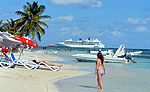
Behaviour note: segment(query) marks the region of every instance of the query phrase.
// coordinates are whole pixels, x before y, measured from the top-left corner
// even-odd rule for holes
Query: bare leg
[[[49,63],[46,61],[42,61],[41,64],[42,62],[45,63],[50,66],[55,66],[62,67],[64,65],[60,64],[55,64]]]
[[[98,89],[100,88],[99,76],[98,72],[97,74],[97,77]]]
[[[98,73],[97,74],[98,79],[97,77],[98,83],[98,92],[102,92],[102,75]]]

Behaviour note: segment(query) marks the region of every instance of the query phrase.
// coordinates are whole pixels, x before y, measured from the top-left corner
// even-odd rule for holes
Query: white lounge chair
[[[3,59],[0,63],[0,65],[4,68],[8,68],[15,67],[15,65],[23,66],[28,69],[36,69],[45,67],[52,71],[59,71],[60,69],[60,67],[56,66],[50,66],[43,62],[38,64],[34,62],[31,63],[33,64],[30,63],[26,60],[24,60],[16,59],[14,54],[13,53],[9,54],[11,55],[11,58],[10,58],[4,53],[3,53],[5,57],[6,60],[4,61]],[[38,58],[36,57],[37,62],[38,60]]]
[[[38,64],[32,61],[36,66],[35,69],[36,67],[36,69],[45,67],[52,71],[59,71],[60,69],[60,67],[56,66],[51,66],[43,62],[38,63]],[[38,61],[39,62],[38,58],[35,56],[37,62]]]
[[[33,64],[30,63],[26,60],[24,60],[16,59],[14,54],[12,53],[11,52],[11,57],[12,61],[14,61],[16,65],[23,65],[25,68],[30,69],[36,69],[40,68],[45,67],[52,71],[59,71],[60,69],[60,67],[56,66],[50,66],[43,62],[38,64],[34,62],[31,63]],[[39,60],[37,59],[39,58],[35,57],[37,61]]]
[[[5,57],[6,58],[2,58],[0,62],[0,66],[4,68],[13,68],[14,66],[14,61],[11,61],[9,58]]]
[[[27,63],[29,61],[25,60],[20,60],[16,59],[13,53],[11,53],[11,58],[10,58],[5,54],[7,53],[3,53],[5,57],[5,58],[1,60],[0,65],[1,67],[6,68],[11,68],[12,67],[13,68],[17,65],[23,66],[28,69],[33,69],[37,66]]]
[[[28,69],[34,69],[38,66],[36,64],[32,64],[30,63],[26,60],[16,59],[15,55],[12,53],[11,54],[11,60],[15,62],[15,65],[18,65],[23,66]]]

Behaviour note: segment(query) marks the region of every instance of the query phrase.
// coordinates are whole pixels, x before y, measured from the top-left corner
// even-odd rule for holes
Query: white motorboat
[[[141,54],[142,52],[143,51],[138,51],[126,52],[125,50],[125,46],[124,45],[120,45],[117,51],[116,50],[116,55],[114,56],[121,56],[126,54],[124,53],[127,53],[131,55],[132,56],[136,56]],[[108,53],[114,53],[114,51],[110,49],[106,51],[101,51],[102,54],[105,55]],[[96,54],[100,51],[90,51],[88,52],[92,54]]]
[[[124,56],[125,52],[124,51],[124,45],[123,45],[119,46],[119,47],[115,53],[111,50],[105,51],[106,52],[102,51],[101,51],[104,57],[104,61],[108,63],[129,63],[131,59],[132,61],[132,58],[128,55],[126,53],[126,56]],[[94,54],[88,53],[90,54],[76,54],[72,56],[76,56],[74,57],[79,61],[96,61],[97,57],[97,56],[98,55]]]
[[[72,56],[75,56],[75,60],[76,59],[79,61],[85,62],[86,61],[91,61],[95,62],[97,58],[97,56],[93,54],[76,54]],[[124,63],[122,62],[126,63],[129,62],[126,58],[116,57],[112,57],[111,55],[108,55],[104,56],[104,61],[107,63]]]
[[[129,54],[131,54],[133,56],[139,55],[143,52],[141,51],[136,51],[132,52],[129,52]]]

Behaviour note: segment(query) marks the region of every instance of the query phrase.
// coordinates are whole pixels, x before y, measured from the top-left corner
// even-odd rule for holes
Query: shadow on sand
[[[97,89],[97,87],[93,86],[82,85],[78,85],[81,87],[88,88]]]

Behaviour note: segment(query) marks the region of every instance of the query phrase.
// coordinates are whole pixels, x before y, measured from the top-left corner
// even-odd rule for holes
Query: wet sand
[[[140,68],[140,67],[136,67],[134,66],[138,66],[138,62],[137,64],[132,64],[128,65],[122,64],[106,64],[106,75],[103,76],[103,92],[149,92],[150,89],[149,85],[150,85],[149,75],[150,77],[150,69]],[[97,92],[97,82],[96,77],[94,73],[94,68],[95,64],[93,63],[85,63],[84,62],[82,66],[80,62],[80,66],[84,68],[82,69],[85,70],[92,72],[91,73],[87,75],[79,76],[73,78],[69,78],[64,80],[58,81],[56,82],[57,86],[60,91],[58,92]],[[139,65],[141,66],[141,64]],[[69,83],[71,84],[68,84]]]

